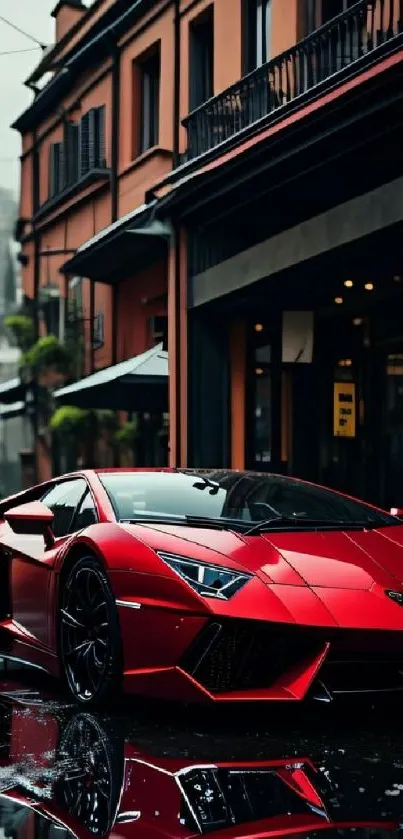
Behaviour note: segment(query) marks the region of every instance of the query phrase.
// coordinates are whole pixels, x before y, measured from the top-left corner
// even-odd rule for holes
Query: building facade
[[[398,246],[402,229],[400,130],[401,75],[403,67],[403,4],[397,0],[209,0],[125,3],[103,0],[84,10],[79,2],[61,2],[55,11],[59,38],[29,82],[34,85],[49,69],[54,75],[15,125],[23,134],[21,240],[28,260],[23,285],[35,300],[43,284],[57,283],[67,306],[71,285],[81,283],[86,325],[86,374],[149,350],[167,332],[169,368],[169,461],[172,465],[221,466],[278,471],[320,481],[383,504],[403,505],[403,328],[400,312],[403,296],[403,275]],[[91,380],[60,392],[57,398],[82,401],[102,385]],[[146,377],[149,404],[141,402],[144,412],[167,407],[154,398],[153,375]],[[104,314],[104,345],[94,350],[95,317]],[[138,380],[133,390],[133,405],[141,404]],[[72,166],[75,174],[71,185],[65,183]]]
[[[403,7],[391,0],[373,0],[364,3],[302,4],[286,21],[305,36],[294,46],[252,70],[192,112],[185,121],[188,132],[188,160],[157,192],[161,217],[166,213],[187,229],[187,264],[177,278],[175,327],[183,344],[175,358],[172,403],[177,411],[176,461],[204,466],[218,464],[241,468],[277,471],[319,481],[385,505],[399,505],[403,490],[402,427],[402,278],[398,242],[402,232],[401,167],[399,149]],[[265,4],[266,31],[275,32],[275,3]],[[282,4],[290,14],[294,4]]]

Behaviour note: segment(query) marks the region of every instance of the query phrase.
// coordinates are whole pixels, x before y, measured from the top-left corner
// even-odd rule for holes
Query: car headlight
[[[173,570],[198,594],[203,597],[209,597],[217,599],[228,600],[233,596],[250,580],[252,575],[210,564],[204,563],[188,558],[162,552],[157,552],[159,557]]]

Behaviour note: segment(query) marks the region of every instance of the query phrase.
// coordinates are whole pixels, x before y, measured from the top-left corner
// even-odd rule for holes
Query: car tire
[[[117,695],[121,689],[123,666],[121,635],[116,604],[107,576],[100,562],[90,555],[80,559],[71,566],[62,581],[59,602],[59,643],[62,668],[68,689],[74,700],[82,705],[93,707],[103,704]]]
[[[121,794],[124,777],[124,740],[111,724],[110,720],[105,724],[97,717],[85,711],[77,711],[62,731],[56,754],[52,798],[61,811],[67,813],[91,835],[103,837],[108,835],[113,828]]]

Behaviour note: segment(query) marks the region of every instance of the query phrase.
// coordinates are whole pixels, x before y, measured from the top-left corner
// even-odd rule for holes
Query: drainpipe
[[[119,219],[119,180],[118,176],[119,164],[120,109],[120,88],[121,76],[120,53],[118,45],[114,43],[112,49],[113,66],[112,69],[112,110],[111,145],[111,222],[113,223]],[[117,360],[117,327],[118,305],[118,287],[115,282],[112,288],[112,347],[111,360],[112,364],[116,364]]]
[[[175,7],[174,18],[174,109],[173,118],[174,122],[173,129],[173,170],[179,165],[180,143],[180,89],[181,67],[181,27],[180,4],[180,0],[174,0],[174,9]]]
[[[40,239],[35,227],[35,221],[33,221],[34,243],[34,318],[35,342],[39,336],[39,300],[40,278],[40,249],[39,245]],[[37,132],[34,128],[33,133],[32,172],[32,215],[35,216],[39,208],[39,164],[37,142]]]
[[[33,219],[34,249],[33,286],[34,305],[33,308],[34,330],[35,343],[39,337],[39,303],[40,281],[40,236],[37,231]],[[40,202],[39,189],[39,162],[37,140],[37,132],[35,128],[32,133],[33,146],[32,159],[32,215],[34,218],[38,210]],[[35,380],[32,384],[32,417],[33,451],[34,455],[33,460],[34,478],[34,482],[38,483],[39,474],[38,465],[38,450],[37,446],[38,430],[38,388]]]
[[[180,242],[180,225],[175,222],[170,246],[174,248],[175,289],[174,302],[175,332],[174,362],[176,373],[175,404],[176,425],[175,432],[176,466],[180,466],[182,458],[181,443],[181,332],[181,265]],[[181,29],[180,0],[174,0],[174,109],[173,118],[174,122],[173,129],[173,170],[179,165],[180,149],[180,90],[181,68]]]
[[[95,350],[94,346],[95,330],[95,284],[94,280],[90,279],[90,325],[89,335],[90,341],[90,373],[93,373],[95,370]]]
[[[119,191],[118,186],[119,150],[120,110],[120,51],[117,44],[113,44],[112,51],[113,66],[112,67],[112,106],[111,147],[111,223],[115,222],[118,218]]]

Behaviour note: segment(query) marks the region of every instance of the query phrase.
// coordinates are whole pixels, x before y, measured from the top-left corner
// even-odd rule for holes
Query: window
[[[321,22],[325,23],[340,14],[348,10],[348,8],[356,4],[357,0],[322,0],[321,5]]]
[[[95,315],[94,322],[93,349],[99,349],[104,346],[105,338],[105,316],[103,312],[100,312]]]
[[[82,117],[80,125],[80,175],[83,176],[94,169],[106,168],[105,151],[105,107],[98,107],[90,110]]]
[[[45,494],[41,499],[46,506],[54,513],[53,532],[56,538],[64,536],[69,533],[73,518],[77,508],[87,490],[87,482],[82,478],[78,478],[58,484]]]
[[[271,0],[244,0],[244,69],[245,73],[250,72],[269,61],[271,56]]]
[[[43,317],[47,335],[54,335],[60,339],[62,338],[63,310],[63,301],[59,294],[52,295],[47,299],[43,301],[42,307]]]
[[[106,167],[105,152],[105,106],[90,109],[78,123],[68,122],[64,125],[64,141],[50,145],[50,164],[49,195],[50,199],[62,192],[64,188],[72,185],[89,172],[95,169],[101,169]]]
[[[139,150],[140,154],[157,145],[159,140],[159,109],[160,87],[160,48],[158,47],[148,58],[140,62],[140,148]]]
[[[190,58],[189,63],[189,107],[191,112],[214,95],[214,18],[213,5],[206,10],[206,11],[190,24],[189,41]]]
[[[76,532],[98,522],[98,518],[95,506],[90,491],[89,493],[88,489],[82,501],[72,524],[72,531]]]
[[[132,520],[143,521],[187,516],[225,518],[244,522],[263,521],[281,516],[319,519],[325,524],[337,526],[340,522],[359,523],[374,527],[402,525],[397,518],[333,491],[279,475],[219,470],[184,470],[177,473],[156,472],[116,473],[101,473],[99,477],[110,498],[118,520]],[[183,524],[187,526],[186,520],[182,518]]]
[[[358,0],[306,0],[305,11],[305,16],[306,20],[305,27],[306,35],[308,35],[323,24],[342,13],[355,4]]]
[[[49,176],[49,197],[52,198],[61,192],[64,186],[64,148],[62,142],[51,144],[50,149]]]
[[[156,344],[162,343],[165,350],[167,346],[168,322],[168,317],[165,315],[152,316],[149,321],[150,333],[151,340]]]

